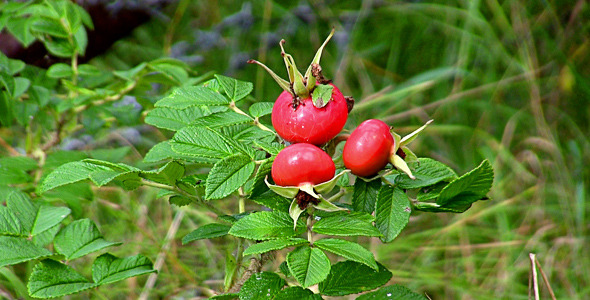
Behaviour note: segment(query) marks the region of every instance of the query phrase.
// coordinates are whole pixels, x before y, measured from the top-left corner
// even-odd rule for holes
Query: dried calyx
[[[279,44],[281,48],[281,54],[285,63],[288,75],[288,81],[280,77],[264,64],[256,60],[249,60],[248,63],[254,63],[263,67],[282,88],[293,95],[293,108],[297,107],[301,99],[305,99],[312,96],[313,102],[316,107],[320,108],[324,106],[330,101],[332,88],[329,84],[331,81],[324,78],[322,74],[322,69],[319,64],[323,50],[326,45],[335,32],[333,28],[328,37],[317,51],[311,63],[303,76],[297,68],[293,58],[290,54],[286,53],[283,46],[286,40],[281,40]]]

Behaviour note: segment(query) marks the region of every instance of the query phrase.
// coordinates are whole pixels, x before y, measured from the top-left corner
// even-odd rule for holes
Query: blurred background
[[[529,253],[535,253],[558,299],[590,299],[590,201],[590,139],[590,5],[585,0],[541,1],[511,0],[415,1],[320,1],[220,1],[213,0],[195,1],[93,1],[78,1],[89,10],[97,29],[89,32],[89,50],[84,60],[104,70],[129,69],[142,62],[168,56],[183,60],[199,75],[223,74],[254,83],[253,101],[273,101],[282,90],[261,68],[245,63],[250,58],[263,62],[282,76],[286,76],[278,42],[285,38],[285,50],[294,56],[302,72],[333,26],[337,32],[325,49],[321,64],[326,77],[331,78],[344,94],[353,96],[357,102],[345,128],[350,130],[367,118],[380,118],[404,135],[431,118],[435,121],[412,146],[418,156],[432,157],[446,163],[462,174],[487,159],[494,165],[495,179],[489,201],[478,202],[464,214],[414,213],[406,230],[389,245],[370,239],[362,240],[394,274],[391,283],[400,283],[436,299],[528,299],[530,266]],[[118,250],[122,256],[140,252],[152,258],[157,257],[177,209],[156,198],[154,191],[142,190],[130,193],[104,187],[98,191],[98,201],[90,202],[81,209],[94,217],[111,240],[126,241],[127,248]],[[168,250],[152,296],[159,298],[180,299],[199,295],[199,289],[217,289],[223,282],[225,251],[234,248],[231,238],[200,241],[181,247],[180,238],[211,218],[191,208],[182,208],[187,211]],[[116,132],[121,144],[130,146],[135,160],[170,133],[129,128]],[[106,298],[137,297],[145,279],[139,278],[110,286],[101,291]],[[53,62],[51,57],[15,47],[11,56],[45,67]],[[88,149],[102,145],[73,137]],[[276,269],[284,257],[279,253],[275,262],[267,267]],[[549,299],[548,289],[541,283],[542,299]]]

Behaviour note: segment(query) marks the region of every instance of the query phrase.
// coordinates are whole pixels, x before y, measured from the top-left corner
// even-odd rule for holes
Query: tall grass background
[[[484,159],[491,160],[496,174],[489,201],[478,202],[465,214],[414,213],[408,226],[397,239],[387,245],[372,239],[361,240],[394,275],[390,283],[400,283],[436,299],[529,299],[530,253],[535,253],[557,299],[590,299],[589,204],[590,164],[590,7],[586,1],[522,1],[476,0],[452,1],[231,1],[180,1],[153,15],[153,19],[90,63],[109,69],[129,69],[140,62],[168,55],[187,61],[199,74],[220,73],[255,83],[252,101],[273,101],[281,90],[262,69],[245,63],[248,58],[260,60],[282,75],[286,74],[277,42],[284,37],[286,50],[293,55],[303,70],[333,26],[337,33],[325,50],[321,65],[327,78],[332,78],[345,95],[353,95],[357,102],[345,129],[350,130],[367,118],[380,118],[404,134],[431,118],[436,120],[412,146],[418,155],[432,157],[448,164],[460,174],[477,166]],[[152,298],[179,299],[203,295],[222,286],[225,254],[234,247],[232,238],[206,240],[180,246],[180,237],[214,218],[191,207],[179,209],[155,197],[157,192],[145,188],[131,193],[101,187],[96,200],[84,206],[85,214],[91,215],[109,239],[125,241],[127,246],[118,250],[120,255],[140,252],[161,263],[161,271],[148,295]],[[136,297],[142,293],[145,277],[102,288],[93,295],[110,299]],[[172,134],[154,131],[142,138],[153,144]],[[539,286],[542,299],[549,299],[549,292],[541,280]],[[146,150],[139,147],[131,159],[138,160]],[[276,268],[285,254],[279,253],[271,267]],[[222,204],[230,208],[236,205],[230,200]]]

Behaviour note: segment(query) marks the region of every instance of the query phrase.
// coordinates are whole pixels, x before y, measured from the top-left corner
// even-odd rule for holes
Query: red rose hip
[[[382,121],[374,119],[370,119],[362,123],[355,129],[347,140],[343,150],[343,160],[346,168],[350,169],[353,174],[364,177],[370,176],[375,174],[385,167],[389,161],[392,150],[395,142],[388,125]]]
[[[280,186],[301,186],[304,184],[309,184],[316,185],[331,180],[335,174],[335,167],[334,163],[329,155],[319,148],[313,145],[304,143],[297,143],[289,146],[285,148],[278,154],[273,163],[271,171],[271,175],[276,184]]]
[[[327,142],[336,136],[342,129],[346,122],[348,114],[348,108],[345,98],[336,86],[331,84],[333,88],[331,101],[324,107],[318,108],[313,104],[311,96],[301,100],[298,106],[294,109],[292,104],[293,100],[293,95],[286,91],[282,92],[275,102],[272,112],[272,123],[279,136],[291,143],[307,143],[319,146]]]

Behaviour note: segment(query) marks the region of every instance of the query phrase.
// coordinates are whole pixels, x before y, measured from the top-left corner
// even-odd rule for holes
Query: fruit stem
[[[341,188],[338,193],[337,193],[328,199],[327,200],[328,202],[332,202],[338,199],[347,193],[347,191],[345,189]]]

